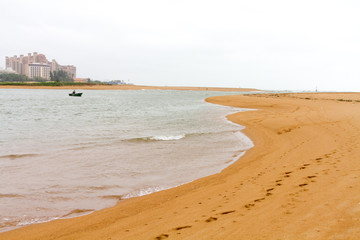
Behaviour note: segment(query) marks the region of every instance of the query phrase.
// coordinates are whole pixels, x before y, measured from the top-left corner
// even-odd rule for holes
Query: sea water
[[[117,90],[84,90],[83,97],[68,97],[69,90],[0,89],[0,232],[30,224],[48,221],[53,219],[76,216],[112,206],[122,199],[138,196],[173,187],[220,171],[231,163],[252,146],[251,141],[239,131],[243,127],[228,122],[224,116],[242,110],[205,103],[204,98],[211,96],[232,94],[223,92],[156,90],[121,91]]]

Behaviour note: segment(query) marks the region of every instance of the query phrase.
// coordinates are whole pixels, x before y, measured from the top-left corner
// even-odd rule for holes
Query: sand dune
[[[35,225],[0,234],[0,239],[232,239],[359,239],[360,233],[360,109],[360,94],[317,94],[269,94],[262,95],[213,97],[206,100],[213,103],[258,110],[238,113],[227,116],[230,120],[245,126],[244,132],[253,140],[255,146],[238,161],[218,174],[213,175],[176,188],[137,198],[124,200],[114,207],[95,212],[86,216]]]

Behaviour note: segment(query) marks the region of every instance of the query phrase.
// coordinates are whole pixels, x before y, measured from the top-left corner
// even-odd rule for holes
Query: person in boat
[[[76,94],[75,90],[73,90],[73,94]]]

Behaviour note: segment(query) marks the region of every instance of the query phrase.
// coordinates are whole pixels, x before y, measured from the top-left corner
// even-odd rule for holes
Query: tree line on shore
[[[27,76],[22,74],[10,73],[0,73],[0,82],[44,82],[48,81],[47,79],[39,77],[30,78]],[[60,71],[56,71],[50,72],[50,81],[57,82],[74,82],[73,78],[66,72],[63,70],[58,70]]]
[[[101,82],[99,81],[92,81],[90,80],[86,83],[78,83],[74,82],[73,78],[66,72],[62,70],[58,70],[60,71],[56,71],[50,72],[50,80],[48,80],[44,78],[39,77],[29,78],[28,76],[20,74],[14,73],[1,73],[0,71],[0,85],[37,85],[50,86],[73,85],[82,85],[101,84]]]

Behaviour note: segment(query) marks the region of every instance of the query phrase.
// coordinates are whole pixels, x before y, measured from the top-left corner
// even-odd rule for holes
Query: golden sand
[[[34,225],[0,234],[0,239],[156,239],[286,239],[359,239],[360,233],[360,102],[360,94],[321,94],[271,94],[263,95],[213,97],[206,100],[213,103],[259,110],[231,114],[228,119],[247,127],[244,131],[256,145],[238,161],[218,174],[203,178],[179,187],[141,197],[121,201],[114,207],[95,212],[89,215],[77,218],[58,220],[47,223]]]

